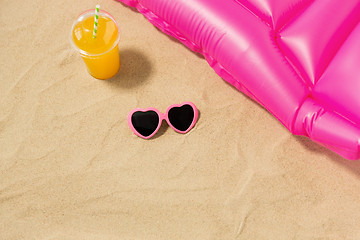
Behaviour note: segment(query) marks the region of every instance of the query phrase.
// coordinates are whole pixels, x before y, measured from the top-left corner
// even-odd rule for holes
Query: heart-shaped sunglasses
[[[189,102],[185,102],[181,104],[175,104],[168,107],[165,114],[161,113],[157,109],[153,108],[142,109],[138,108],[135,109],[130,112],[127,119],[128,120],[128,124],[132,131],[138,136],[142,138],[147,139],[151,138],[159,129],[163,120],[165,119],[171,128],[180,133],[186,133],[191,130],[194,126],[197,120],[198,116],[198,111],[196,107],[193,103]]]

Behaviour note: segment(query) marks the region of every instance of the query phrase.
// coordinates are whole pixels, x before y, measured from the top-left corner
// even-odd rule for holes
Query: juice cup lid
[[[74,43],[73,36],[73,32],[75,25],[87,18],[95,15],[95,9],[90,9],[80,14],[76,20],[74,22],[71,29],[70,38],[70,42],[74,49],[80,53],[81,54],[87,56],[93,56],[91,57],[99,56],[105,54],[109,52],[116,46],[117,46],[120,40],[120,33],[118,25],[113,16],[112,16],[107,12],[103,10],[99,10],[99,16],[105,16],[111,19],[115,24],[117,28],[117,37],[112,46],[107,50],[105,52],[99,53],[93,54],[95,53],[90,53],[81,49]]]

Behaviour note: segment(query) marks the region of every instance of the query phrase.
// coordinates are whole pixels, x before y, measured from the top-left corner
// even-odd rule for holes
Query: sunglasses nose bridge
[[[159,112],[158,115],[159,113],[160,122],[165,119],[166,119],[166,113],[163,113]]]

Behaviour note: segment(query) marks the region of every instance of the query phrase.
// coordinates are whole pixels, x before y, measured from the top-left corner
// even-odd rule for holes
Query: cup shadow
[[[328,149],[314,142],[308,138],[303,136],[295,136],[295,137],[299,143],[300,143],[308,149],[313,152],[324,154],[330,158],[333,161],[342,166],[346,168],[357,175],[359,178],[360,176],[360,161],[348,160],[335,153]]]
[[[134,88],[143,84],[148,80],[151,74],[152,70],[152,65],[150,61],[146,55],[140,51],[132,48],[122,49],[119,51],[120,57],[120,68],[118,73],[113,77],[107,80],[106,83],[114,87],[121,88],[128,88],[126,89]]]

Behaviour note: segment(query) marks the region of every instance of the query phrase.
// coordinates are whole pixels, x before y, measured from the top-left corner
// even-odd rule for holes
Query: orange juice
[[[96,38],[93,38],[94,16],[94,10],[90,10],[80,15],[80,16],[75,22],[72,28],[71,41],[76,50],[78,50],[84,61],[90,74],[97,79],[108,79],[115,75],[118,71],[120,66],[118,42],[119,42],[119,31],[116,23],[112,16],[104,11],[100,11],[99,14],[97,33]]]

